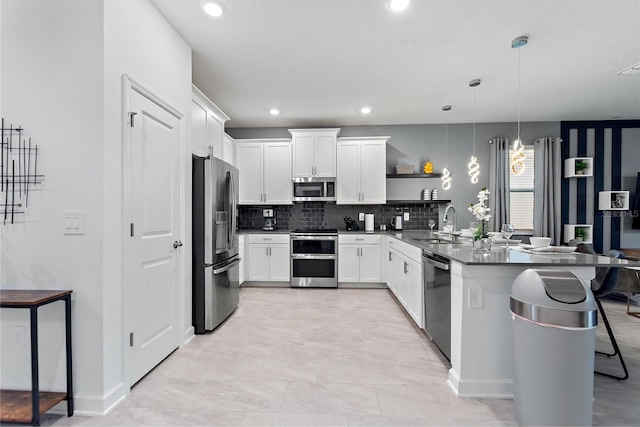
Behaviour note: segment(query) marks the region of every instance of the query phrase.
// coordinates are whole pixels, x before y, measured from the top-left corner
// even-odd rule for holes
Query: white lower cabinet
[[[338,252],[338,282],[364,283],[383,283],[382,270],[382,235],[372,236],[360,234],[354,235],[338,235],[338,241],[339,245]]]
[[[387,252],[386,256],[387,272],[387,284],[410,316],[419,327],[423,327],[424,298],[422,261],[421,258],[422,254],[420,249],[391,237],[387,236]]]
[[[246,281],[250,281],[267,282],[271,281],[276,282],[284,281],[288,282],[290,279],[289,267],[290,257],[289,235],[284,234],[280,235],[249,234],[245,249],[246,258],[245,275]]]

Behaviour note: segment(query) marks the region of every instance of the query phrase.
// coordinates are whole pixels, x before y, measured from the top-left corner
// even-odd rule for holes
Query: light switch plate
[[[409,212],[404,212],[403,216],[403,220],[405,221],[409,221]]]
[[[74,211],[65,211],[65,216],[64,235],[84,235],[84,212]]]
[[[359,213],[359,221],[364,221],[365,219],[365,214],[363,213]]]

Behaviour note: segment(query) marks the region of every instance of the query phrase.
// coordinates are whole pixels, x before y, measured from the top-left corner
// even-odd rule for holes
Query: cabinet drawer
[[[275,243],[289,243],[290,237],[288,234],[249,234],[248,237],[248,243],[268,243],[266,244]]]
[[[382,235],[374,235],[356,234],[351,235],[339,235],[338,240],[339,244],[381,244],[382,239]]]

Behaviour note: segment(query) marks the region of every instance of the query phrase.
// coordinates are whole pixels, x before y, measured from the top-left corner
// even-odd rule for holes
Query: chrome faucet
[[[448,213],[451,208],[453,211],[453,227],[450,231],[450,233],[455,233],[457,230],[457,215],[455,207],[451,204],[449,204],[446,208],[444,214],[443,222],[446,224],[448,223]]]

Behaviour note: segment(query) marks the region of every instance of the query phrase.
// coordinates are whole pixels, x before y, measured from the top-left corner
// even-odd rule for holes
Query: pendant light
[[[445,190],[449,190],[451,187],[451,173],[448,167],[448,120],[445,120],[445,167],[443,171],[441,179],[442,181],[442,188]],[[452,105],[446,105],[442,107],[442,110],[446,112],[452,109]]]
[[[514,152],[511,159],[511,170],[513,174],[517,176],[523,173],[525,169],[525,165],[524,161],[527,157],[524,153],[524,146],[522,143],[520,136],[520,111],[521,73],[520,48],[524,46],[528,43],[528,36],[520,36],[512,41],[511,47],[518,50],[518,94],[517,117],[517,138],[514,142],[513,148]]]
[[[479,171],[480,167],[477,161],[476,152],[476,95],[475,88],[480,85],[481,81],[480,79],[474,79],[469,82],[469,86],[474,88],[474,102],[473,143],[473,154],[468,165],[468,174],[470,177],[471,183],[476,184],[478,183],[478,177],[480,173]]]

